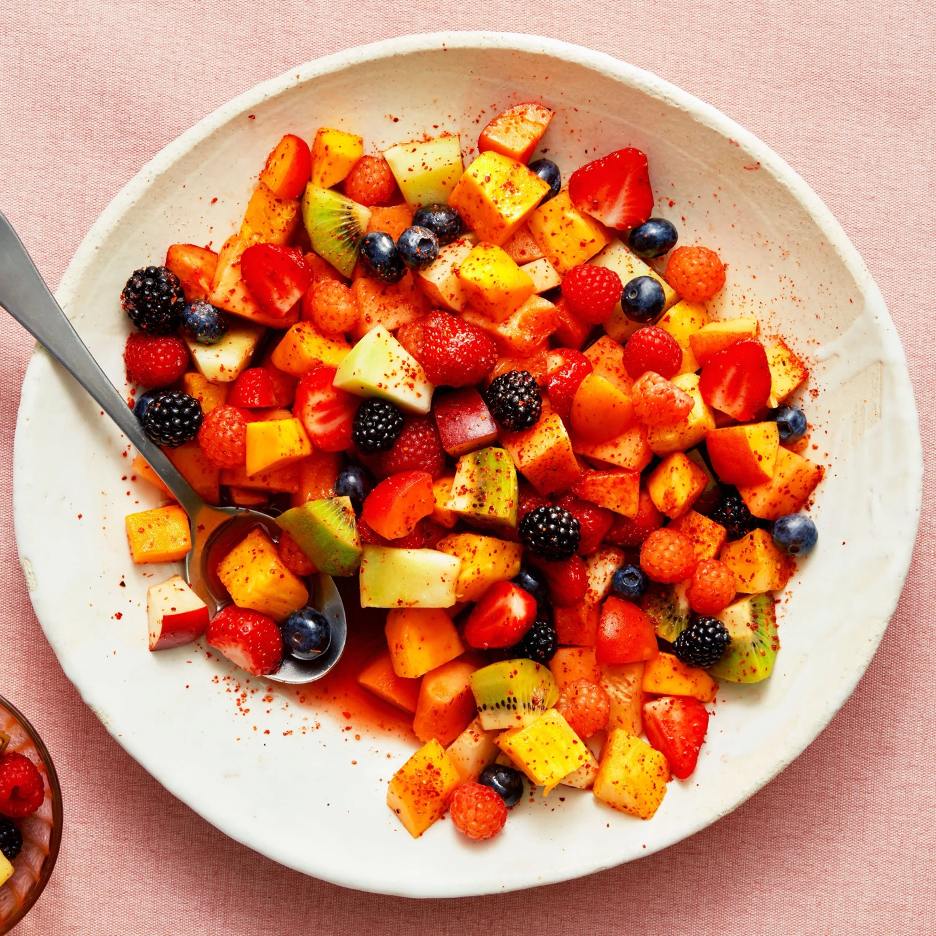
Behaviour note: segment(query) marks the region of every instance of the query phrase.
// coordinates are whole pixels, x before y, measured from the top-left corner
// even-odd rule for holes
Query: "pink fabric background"
[[[588,4],[535,0],[480,0],[450,8],[427,2],[175,0],[29,0],[0,8],[0,203],[53,287],[94,219],[123,184],[158,150],[225,100],[299,62],[357,44],[410,32],[488,28],[540,33],[590,46],[649,69],[713,104],[771,145],[816,189],[858,247],[885,295],[908,355],[930,469],[936,433],[936,381],[933,370],[934,127],[936,123],[933,19],[924,0],[830,0],[826,2],[723,0],[593,0]],[[169,795],[110,738],[63,675],[32,613],[16,554],[9,510],[0,510],[0,691],[30,714],[53,752],[64,787],[68,827],[55,875],[40,902],[17,930],[17,936],[304,933],[495,933],[590,932],[762,934],[936,932],[936,789],[932,741],[936,692],[933,477],[928,474],[919,546],[898,611],[864,680],[832,724],[796,763],[737,811],[688,841],[637,863],[548,889],[480,900],[414,902],[346,891],[284,869],[224,837]],[[33,342],[0,312],[0,503],[10,503],[14,426],[19,390]]]

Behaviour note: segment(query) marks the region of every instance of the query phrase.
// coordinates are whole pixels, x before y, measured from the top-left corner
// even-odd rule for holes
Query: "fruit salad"
[[[682,244],[673,222],[657,215],[646,154],[628,145],[577,168],[565,182],[553,160],[532,157],[547,137],[553,110],[527,102],[499,114],[482,132],[467,168],[458,134],[400,142],[375,155],[365,154],[361,136],[320,127],[311,144],[288,134],[272,150],[238,229],[215,251],[190,244],[169,244],[164,265],[134,271],[120,299],[134,326],[125,354],[128,377],[145,391],[134,402],[142,426],[207,502],[264,508],[276,517],[278,536],[256,527],[221,557],[216,570],[232,601],[213,616],[178,574],[148,589],[149,648],[158,651],[202,639],[254,676],[274,674],[286,655],[311,660],[329,648],[329,621],[309,603],[308,577],[315,572],[357,580],[361,608],[386,609],[385,646],[356,676],[362,686],[410,715],[420,747],[389,781],[387,804],[415,838],[449,810],[456,830],[477,840],[498,834],[525,787],[578,787],[618,810],[647,820],[659,808],[672,778],[687,779],[696,766],[719,681],[753,683],[769,677],[779,646],[775,599],[818,537],[804,510],[823,470],[807,458],[808,419],[792,397],[807,381],[807,368],[787,342],[754,317],[712,318],[707,303],[726,285],[725,258],[705,244]],[[131,554],[138,564],[180,560],[190,547],[187,517],[173,502],[126,517]],[[149,466],[138,457],[135,472],[159,485]]]

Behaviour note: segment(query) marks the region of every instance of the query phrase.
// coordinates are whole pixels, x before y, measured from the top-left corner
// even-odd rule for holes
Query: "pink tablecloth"
[[[922,0],[836,0],[763,4],[729,0],[597,0],[588,4],[495,0],[461,4],[281,0],[29,1],[0,9],[0,206],[20,232],[48,281],[55,285],[89,226],[122,185],[159,149],[228,98],[292,65],[348,46],[409,32],[482,28],[542,33],[599,49],[655,72],[713,104],[770,144],[813,185],[856,244],[884,293],[906,349],[920,407],[925,451],[936,441],[936,379],[933,375],[934,199],[933,128],[936,124],[933,17]],[[930,475],[917,555],[899,609],[866,676],[831,726],[788,770],[736,812],[690,840],[642,861],[565,885],[485,900],[413,902],[346,891],[284,869],[229,840],[172,798],[111,739],[66,680],[33,615],[16,555],[9,510],[0,516],[0,690],[32,716],[54,754],[65,792],[68,828],[54,879],[17,934],[136,934],[374,933],[673,933],[931,933],[936,931],[936,799],[932,744],[936,690],[936,560],[931,539],[936,521]],[[13,432],[19,392],[32,341],[0,312],[0,503],[10,502]]]

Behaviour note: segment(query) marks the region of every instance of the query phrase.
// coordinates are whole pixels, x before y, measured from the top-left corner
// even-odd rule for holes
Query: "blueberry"
[[[535,599],[538,606],[548,605],[549,601],[547,585],[545,579],[537,570],[522,566],[518,575],[512,579],[512,583],[531,594]]]
[[[519,771],[507,765],[493,764],[484,768],[480,774],[477,782],[494,790],[501,797],[508,808],[516,805],[522,797],[524,792],[523,777]]]
[[[550,185],[550,190],[542,199],[540,204],[547,202],[559,194],[561,187],[561,174],[557,165],[552,161],[545,158],[541,158],[528,164],[527,168]]]
[[[445,204],[430,204],[417,210],[413,218],[413,225],[427,228],[435,234],[440,244],[444,246],[459,237],[463,229],[463,222],[457,210]]]
[[[374,231],[365,235],[360,244],[359,253],[359,259],[367,275],[373,279],[389,283],[399,282],[407,272],[396,245],[392,237],[388,233]]]
[[[406,266],[414,270],[421,270],[428,266],[439,256],[439,240],[435,233],[426,227],[414,225],[405,230],[398,239],[397,248],[401,259]]]
[[[152,403],[160,396],[166,392],[165,390],[152,390],[144,393],[138,398],[134,406],[134,414],[141,422],[145,414]]]
[[[800,441],[807,431],[807,421],[804,413],[800,408],[790,405],[785,405],[770,411],[769,418],[777,423],[780,441],[786,443],[794,443]]]
[[[648,587],[649,581],[647,576],[639,566],[630,564],[619,567],[614,573],[612,580],[612,589],[620,597],[632,601],[642,598]]]
[[[625,284],[621,302],[623,311],[627,317],[633,321],[643,323],[651,322],[662,313],[665,303],[665,294],[662,286],[659,281],[649,276],[638,276]]]
[[[677,230],[671,222],[662,218],[652,218],[630,231],[628,241],[630,247],[634,253],[643,258],[655,258],[661,256],[673,248],[677,242],[678,236]]]
[[[327,650],[330,643],[330,625],[325,615],[311,607],[307,606],[292,612],[280,626],[285,650],[299,660],[312,660]]]
[[[818,531],[813,521],[804,514],[790,514],[779,518],[774,522],[772,535],[774,543],[783,551],[793,556],[804,556],[810,553],[817,543]]]
[[[184,334],[192,340],[204,345],[211,345],[220,341],[226,334],[229,328],[227,317],[222,311],[202,299],[186,306],[182,314],[181,323]]]
[[[373,486],[373,480],[369,472],[361,466],[354,464],[350,464],[339,473],[334,486],[336,497],[346,496],[350,498],[355,513],[360,516],[364,500]]]

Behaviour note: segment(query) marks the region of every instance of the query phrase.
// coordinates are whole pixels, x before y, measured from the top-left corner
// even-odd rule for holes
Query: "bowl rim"
[[[146,192],[153,177],[169,168],[180,157],[233,118],[296,85],[342,71],[354,65],[445,48],[485,51],[491,48],[546,55],[596,71],[687,112],[694,119],[734,141],[792,194],[853,272],[858,291],[890,320],[878,287],[845,232],[809,185],[780,157],[754,135],[710,105],[649,72],[602,53],[559,40],[529,34],[479,31],[452,31],[401,36],[339,51],[306,63],[248,89],[211,113],[159,151],[113,198],[86,235],[63,276],[55,296],[66,309],[85,267],[92,263],[98,245]],[[644,856],[688,837],[744,803],[789,764],[818,736],[852,693],[878,647],[906,580],[920,519],[923,463],[918,419],[903,349],[892,325],[879,331],[879,339],[898,369],[910,405],[898,415],[906,435],[914,444],[915,451],[906,453],[907,486],[903,489],[905,522],[894,565],[903,570],[898,583],[895,578],[888,616],[868,632],[863,655],[856,656],[854,668],[829,695],[827,708],[813,717],[811,737],[783,754],[740,800],[714,817],[690,823],[679,835],[647,847]],[[605,864],[595,861],[573,874],[545,875],[515,887],[537,886],[589,874],[620,863]],[[379,892],[404,896],[436,897],[486,893],[482,890],[397,890],[381,886]],[[14,499],[14,515],[18,543],[28,521]],[[362,888],[361,882],[343,874],[328,877],[343,886]],[[245,830],[224,828],[226,834],[252,848]],[[215,825],[201,804],[191,807]],[[25,386],[21,413],[30,394]],[[35,360],[29,364],[35,381]],[[115,738],[114,727],[103,722]],[[26,434],[17,432],[17,441]]]

